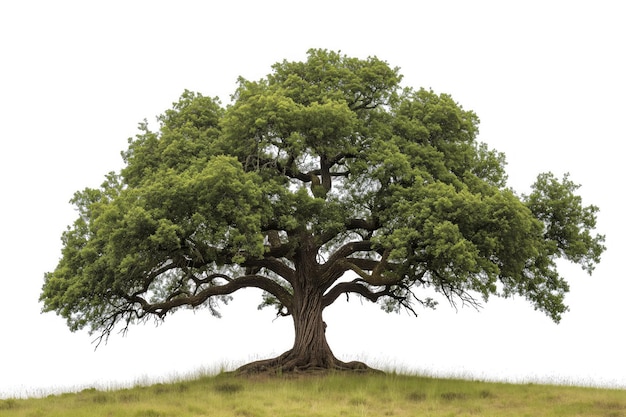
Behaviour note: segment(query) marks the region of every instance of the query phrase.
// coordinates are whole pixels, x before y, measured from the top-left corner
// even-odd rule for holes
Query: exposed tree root
[[[382,373],[382,371],[372,368],[362,362],[357,361],[345,362],[338,360],[334,356],[321,359],[313,359],[301,356],[294,355],[291,350],[277,357],[269,359],[252,362],[242,366],[235,371],[236,375],[250,376],[255,375],[316,374],[322,374],[330,372],[363,372]]]

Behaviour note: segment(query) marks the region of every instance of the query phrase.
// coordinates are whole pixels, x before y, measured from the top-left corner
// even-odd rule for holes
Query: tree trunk
[[[332,352],[327,342],[326,335],[326,325],[322,317],[323,306],[322,305],[322,294],[320,289],[308,286],[298,291],[294,291],[294,300],[295,307],[292,313],[294,324],[295,338],[293,347],[290,352],[290,363],[284,364],[288,369],[294,366],[297,368],[321,368],[326,369],[334,367],[337,361]]]
[[[322,314],[324,307],[322,302],[323,286],[317,282],[317,264],[315,260],[315,254],[313,251],[306,256],[298,256],[300,262],[296,262],[298,274],[293,290],[293,306],[290,312],[294,322],[295,338],[293,348],[276,358],[254,362],[243,366],[238,369],[238,373],[281,372],[289,372],[327,370],[371,370],[368,366],[360,362],[352,362],[346,363],[336,359],[327,342],[326,335],[326,324],[323,320]]]

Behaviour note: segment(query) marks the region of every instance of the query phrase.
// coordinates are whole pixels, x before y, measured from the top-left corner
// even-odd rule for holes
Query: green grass
[[[86,417],[95,416],[118,417],[126,416],[135,417],[238,416],[248,417],[299,416],[442,416],[592,416],[613,417],[626,416],[626,391],[620,390],[529,384],[513,384],[471,381],[391,374],[383,375],[372,374],[358,375],[331,374],[324,376],[243,378],[225,374],[206,376],[192,380],[127,389],[101,391],[90,389],[71,394],[54,395],[42,398],[0,400],[0,416],[47,417]]]

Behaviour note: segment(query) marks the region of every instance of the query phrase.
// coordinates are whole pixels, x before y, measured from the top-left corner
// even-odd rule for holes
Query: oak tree
[[[567,308],[563,300],[569,286],[557,269],[557,259],[572,261],[591,273],[603,250],[604,237],[594,233],[598,207],[583,205],[575,184],[567,175],[560,179],[550,173],[540,174],[529,195],[520,195],[506,185],[505,156],[477,140],[479,118],[446,95],[423,89],[402,88],[400,71],[375,57],[361,59],[326,50],[310,50],[304,62],[277,62],[268,76],[255,82],[240,77],[231,104],[225,107],[216,99],[187,91],[158,118],[158,129],[152,130],[145,121],[122,155],[125,163],[120,172],[108,174],[102,186],[77,192],[72,201],[78,212],[77,221],[62,235],[62,256],[55,270],[46,274],[41,296],[44,311],[53,311],[65,318],[71,330],[87,328],[105,340],[114,329],[152,318],[163,319],[176,309],[206,307],[217,315],[219,304],[241,289],[253,287],[262,291],[262,304],[293,320],[295,333],[293,348],[278,357],[245,365],[241,371],[367,368],[363,363],[339,361],[332,353],[325,335],[324,310],[341,296],[352,295],[380,304],[387,312],[405,308],[415,312],[415,306],[434,307],[439,299],[476,306],[491,296],[523,296],[557,323]]]

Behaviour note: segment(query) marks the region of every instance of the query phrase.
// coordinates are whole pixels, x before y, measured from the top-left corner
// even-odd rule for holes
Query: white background
[[[405,85],[448,93],[465,108],[473,110],[482,118],[480,140],[507,154],[510,185],[523,194],[539,172],[571,173],[571,180],[582,184],[584,203],[600,206],[598,232],[607,234],[607,251],[592,278],[575,266],[564,264],[561,270],[572,285],[567,301],[572,309],[557,326],[522,299],[490,301],[480,312],[441,305],[437,311],[420,311],[419,317],[383,313],[375,306],[341,300],[326,310],[329,341],[337,356],[345,360],[360,359],[388,369],[472,378],[626,387],[623,332],[625,284],[622,261],[625,247],[622,197],[626,86],[624,56],[626,33],[625,12],[621,1],[298,1],[231,1],[227,2],[175,1],[4,1],[0,2],[0,358],[0,396],[39,395],[91,386],[108,387],[173,378],[202,370],[230,369],[249,360],[280,353],[291,346],[292,331],[290,319],[275,319],[272,311],[257,312],[258,292],[246,291],[222,311],[224,319],[214,319],[205,311],[176,313],[161,326],[134,326],[126,338],[115,335],[96,351],[87,332],[70,333],[63,320],[51,313],[41,315],[38,300],[44,272],[53,270],[60,256],[60,235],[76,214],[68,201],[76,190],[99,186],[107,172],[122,168],[120,154],[144,117],[155,127],[155,116],[169,108],[185,88],[228,101],[239,75],[255,80],[270,72],[270,65],[283,59],[302,60],[310,47],[340,50],[350,56],[375,55],[402,70]]]

